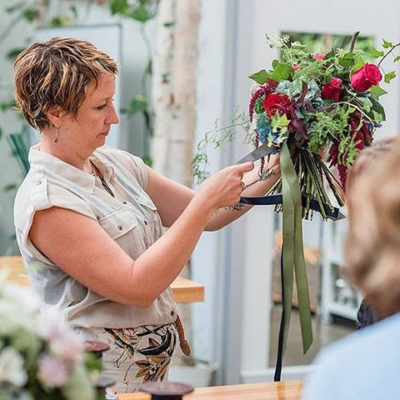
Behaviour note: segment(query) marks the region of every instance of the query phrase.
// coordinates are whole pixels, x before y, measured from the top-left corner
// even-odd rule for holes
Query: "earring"
[[[59,128],[55,128],[55,135],[53,141],[54,143],[58,143],[58,138]]]

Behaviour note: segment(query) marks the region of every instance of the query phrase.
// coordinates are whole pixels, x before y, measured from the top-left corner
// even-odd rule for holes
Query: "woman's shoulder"
[[[386,383],[393,378],[392,371],[398,371],[400,364],[400,350],[397,344],[400,330],[400,313],[373,325],[356,332],[341,340],[327,347],[320,352],[314,362],[315,368],[306,381],[303,400],[318,398],[323,392],[326,399],[342,398],[346,399],[351,398],[353,388],[357,388],[358,391],[366,389],[366,397],[358,397],[371,399],[367,394],[369,388],[371,396],[375,387]],[[382,365],[386,366],[388,370],[382,371]],[[391,368],[396,364],[397,368]],[[341,385],[336,384],[340,381]]]

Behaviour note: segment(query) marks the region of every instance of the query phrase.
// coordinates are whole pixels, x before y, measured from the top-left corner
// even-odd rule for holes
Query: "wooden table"
[[[303,386],[301,381],[284,381],[280,382],[274,382],[255,384],[247,384],[233,385],[198,388],[190,394],[184,396],[183,400],[259,400],[300,400],[301,392]],[[150,400],[150,395],[143,393],[133,393],[131,394],[123,394],[118,396],[118,400]]]
[[[174,299],[177,303],[181,303],[200,302],[204,301],[204,286],[198,283],[182,277],[177,277],[171,285],[171,287]],[[0,257],[0,268],[6,268],[10,271],[9,280],[14,283],[29,287],[30,283],[29,279],[25,271],[21,256],[11,256],[9,257]]]

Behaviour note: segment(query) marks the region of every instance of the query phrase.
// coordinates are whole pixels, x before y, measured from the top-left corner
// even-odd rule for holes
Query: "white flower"
[[[24,360],[22,356],[14,349],[10,347],[5,347],[0,353],[0,382],[8,382],[16,386],[20,387],[24,385],[27,381],[27,375],[24,369]]]
[[[53,387],[61,387],[65,385],[67,381],[68,377],[68,369],[66,365],[63,361],[51,356],[45,355],[39,359],[38,363],[39,367],[39,378],[42,382],[48,386]]]

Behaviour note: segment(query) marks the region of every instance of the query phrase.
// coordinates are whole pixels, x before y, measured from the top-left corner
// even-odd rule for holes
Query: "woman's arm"
[[[149,168],[149,182],[147,192],[157,207],[163,223],[164,227],[170,227],[183,211],[195,194],[195,191],[173,181],[160,175],[153,170]],[[258,182],[245,189],[242,194],[249,197],[262,196],[273,186],[280,177],[279,156],[277,155],[271,157],[269,164],[266,167],[270,173],[270,177],[264,181]],[[220,229],[238,218],[251,209],[253,206],[244,206],[240,211],[234,210],[221,209],[211,217],[206,226],[205,230],[210,231],[214,231]],[[258,167],[243,175],[243,182],[247,185],[258,179]],[[217,193],[210,193],[210,196],[215,196]]]
[[[33,244],[56,265],[82,284],[105,297],[117,302],[142,307],[148,307],[168,286],[177,276],[189,258],[202,232],[216,209],[233,204],[239,200],[241,191],[241,180],[244,172],[252,168],[251,162],[241,165],[227,168],[214,175],[204,182],[181,214],[166,233],[135,260],[128,256],[107,234],[95,220],[70,210],[54,207],[36,212],[29,236]],[[216,192],[218,187],[218,193],[212,197],[211,194]]]

